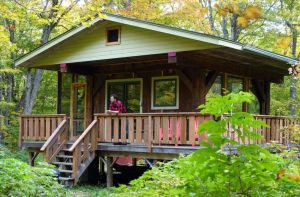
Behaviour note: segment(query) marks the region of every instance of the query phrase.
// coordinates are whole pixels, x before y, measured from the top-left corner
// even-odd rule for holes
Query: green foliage
[[[49,168],[51,167],[43,163],[41,167],[31,167],[27,164],[18,160],[9,158],[10,159],[0,159],[0,192],[1,196],[59,196],[63,196],[64,191],[60,184],[59,184],[54,176],[54,172]],[[47,168],[44,167],[47,166]]]
[[[66,193],[66,195],[67,197],[78,196],[84,196],[95,197],[99,197],[99,196],[103,197],[112,196],[110,195],[113,191],[111,189],[102,187],[102,186],[80,185],[68,189]]]
[[[202,144],[205,148],[199,149],[189,156],[180,158],[156,168],[151,169],[138,179],[131,182],[129,187],[123,186],[116,189],[116,196],[126,195],[135,196],[221,196],[296,196],[300,194],[299,162],[299,158],[272,154],[268,150],[256,145],[239,145],[234,148],[235,142],[222,136],[225,130],[225,126],[229,124],[233,128],[238,128],[233,130],[243,142],[246,138],[255,139],[259,137],[256,133],[251,132],[251,128],[266,126],[263,122],[254,119],[250,114],[243,112],[237,112],[229,116],[222,115],[235,109],[235,105],[240,105],[244,102],[252,102],[253,96],[248,93],[241,92],[237,94],[229,94],[225,96],[217,96],[209,98],[207,104],[200,106],[201,112],[213,115],[215,119],[203,123],[199,128],[200,133],[207,133],[208,137]]]

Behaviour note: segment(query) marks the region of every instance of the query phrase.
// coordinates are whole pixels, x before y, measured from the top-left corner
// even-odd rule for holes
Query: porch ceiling
[[[168,63],[168,53],[161,54],[112,59],[99,61],[83,62],[68,64],[68,67],[72,73],[77,73],[90,75],[91,74],[117,74],[124,73],[157,71],[167,69],[199,68],[214,70],[247,77],[268,80],[272,82],[281,82],[284,75],[288,75],[288,71],[289,65],[282,61],[268,58],[254,53],[227,48],[219,48],[215,49],[209,49],[196,51],[180,52],[177,53],[177,64],[172,64]],[[51,66],[43,67],[43,69],[54,70],[59,70],[59,65],[53,65]]]

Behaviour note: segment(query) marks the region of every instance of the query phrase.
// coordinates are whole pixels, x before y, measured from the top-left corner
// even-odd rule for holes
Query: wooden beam
[[[219,72],[217,71],[209,71],[206,77],[205,84],[205,94],[206,96],[212,86],[216,79],[219,74]]]
[[[192,94],[193,92],[193,83],[189,77],[181,70],[179,69],[175,69],[176,74],[177,74],[185,85],[190,91]]]
[[[205,75],[205,70],[203,69],[198,69],[193,73],[194,75],[194,82],[192,88],[193,86],[193,109],[194,111],[198,111],[198,106],[205,103],[205,99],[206,93],[205,95],[206,90],[205,83],[206,78]]]

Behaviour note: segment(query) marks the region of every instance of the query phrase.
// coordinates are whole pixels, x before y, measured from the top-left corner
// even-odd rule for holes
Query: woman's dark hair
[[[118,96],[115,94],[111,94],[110,97],[113,97],[118,100]]]

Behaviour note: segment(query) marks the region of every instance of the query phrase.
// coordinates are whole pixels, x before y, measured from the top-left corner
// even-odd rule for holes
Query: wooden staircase
[[[67,120],[63,120],[58,126],[53,133],[45,143],[41,149],[44,153],[45,160],[49,163],[55,165],[57,168],[59,173],[59,177],[58,179],[61,184],[65,186],[73,186],[77,184],[81,176],[86,170],[94,159],[96,154],[97,139],[97,135],[96,128],[97,120],[94,120],[85,130],[74,143],[67,141]],[[67,144],[71,144],[71,146],[67,148]]]

